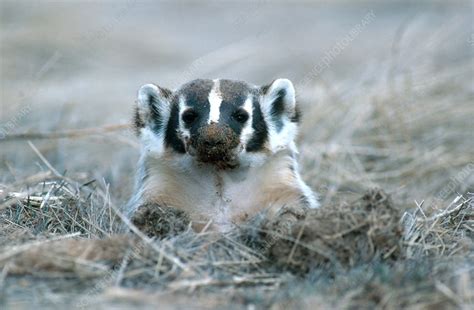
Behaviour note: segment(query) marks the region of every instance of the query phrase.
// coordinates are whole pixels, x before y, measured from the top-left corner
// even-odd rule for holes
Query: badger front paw
[[[188,228],[190,221],[187,214],[184,211],[169,207],[165,207],[155,204],[146,204],[139,206],[131,219],[132,223],[145,234],[150,237],[164,238],[164,237],[178,234],[184,231]]]

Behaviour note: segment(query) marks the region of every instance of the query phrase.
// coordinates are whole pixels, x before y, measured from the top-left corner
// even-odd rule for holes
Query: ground
[[[376,2],[322,1],[293,3],[262,1],[240,3],[216,2],[182,4],[129,1],[109,3],[77,2],[73,4],[2,1],[0,7],[1,102],[0,111],[0,308],[61,307],[83,308],[136,307],[253,308],[469,308],[473,302],[474,161],[473,12],[471,2]],[[322,209],[311,213],[284,235],[272,235],[272,225],[265,231],[252,224],[223,235],[207,231],[197,234],[178,223],[160,222],[157,231],[183,231],[159,240],[132,228],[149,222],[127,222],[119,213],[131,191],[138,152],[137,141],[128,126],[137,89],[149,81],[171,88],[196,77],[240,79],[262,85],[282,76],[294,82],[303,119],[299,142],[301,169],[305,181],[320,194]]]

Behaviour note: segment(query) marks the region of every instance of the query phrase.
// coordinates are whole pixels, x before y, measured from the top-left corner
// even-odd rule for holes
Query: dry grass
[[[225,234],[208,231],[193,232],[179,214],[163,210],[143,210],[141,220],[127,221],[119,210],[130,191],[134,138],[128,133],[122,136],[123,125],[105,125],[89,117],[84,130],[68,130],[68,118],[57,121],[58,131],[47,131],[57,107],[35,107],[34,119],[23,120],[34,130],[17,130],[0,142],[0,308],[37,307],[108,308],[112,307],[211,308],[219,307],[284,309],[289,308],[375,308],[382,309],[471,308],[474,302],[474,160],[471,153],[474,148],[472,69],[472,47],[464,35],[472,22],[468,15],[456,15],[441,25],[415,18],[411,23],[399,19],[395,38],[390,34],[391,49],[377,48],[381,33],[368,26],[368,38],[359,37],[321,74],[304,84],[293,78],[304,114],[300,145],[303,176],[321,195],[322,208],[309,214],[286,235],[276,234],[271,225],[261,228],[253,223]],[[248,53],[249,45],[256,55],[265,48],[252,41],[240,41],[218,52],[225,64],[203,73],[218,75],[236,62],[239,68],[246,68],[246,56],[252,65],[261,61]],[[284,65],[302,78],[321,53],[311,59]],[[290,52],[278,46],[267,60],[282,64]],[[131,108],[116,109],[118,98],[102,89],[98,93],[109,93],[114,110],[123,120]],[[135,57],[128,74],[143,62],[143,57]],[[315,33],[315,42],[322,45],[327,34]],[[382,9],[377,13],[375,22],[387,20]],[[87,118],[73,110],[71,119]],[[164,233],[173,232],[163,239],[152,237]],[[334,26],[338,16],[322,26]],[[273,79],[282,72],[267,72]],[[264,35],[258,39],[268,43]],[[202,74],[198,70],[188,75]]]
[[[73,306],[105,305],[115,301],[138,303],[144,305],[158,303],[166,296],[179,296],[193,292],[201,305],[224,305],[231,300],[242,305],[253,304],[279,307],[284,304],[301,307],[310,307],[313,302],[342,307],[348,306],[397,308],[403,306],[436,305],[446,307],[466,305],[472,301],[472,264],[474,220],[473,197],[458,196],[449,206],[432,214],[417,208],[405,212],[381,191],[371,191],[357,201],[335,205],[327,205],[308,214],[306,218],[296,225],[289,235],[272,235],[274,227],[266,226],[265,230],[241,228],[225,234],[210,232],[195,233],[191,229],[160,239],[150,239],[144,234],[119,234],[124,228],[113,224],[123,215],[103,198],[108,196],[99,188],[73,186],[62,179],[40,183],[27,192],[10,194],[1,214],[2,225],[0,267],[8,277],[2,282],[14,283],[20,275],[31,275],[39,279],[53,278],[65,281],[93,284],[94,290],[82,288],[77,290]],[[101,212],[83,210],[84,206],[101,206]],[[163,217],[156,217],[157,227],[162,227]],[[134,230],[133,223],[127,222],[128,228]],[[223,299],[217,296],[224,293],[229,298]],[[9,291],[4,283],[3,288],[7,296]],[[185,298],[180,303],[193,303]],[[145,216],[151,222],[153,217]]]

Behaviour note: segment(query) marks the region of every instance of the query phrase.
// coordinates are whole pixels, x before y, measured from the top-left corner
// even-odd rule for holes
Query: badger
[[[300,115],[296,102],[294,85],[287,79],[277,79],[268,85],[260,87],[242,81],[223,79],[197,79],[184,84],[174,91],[152,84],[146,84],[139,89],[134,116],[134,124],[141,146],[141,154],[139,159],[134,193],[126,207],[129,217],[142,205],[164,206],[184,211],[190,217],[193,229],[199,229],[206,225],[222,231],[243,223],[263,211],[269,217],[275,216],[283,207],[301,210],[319,207],[317,196],[302,179],[298,168],[296,140]]]

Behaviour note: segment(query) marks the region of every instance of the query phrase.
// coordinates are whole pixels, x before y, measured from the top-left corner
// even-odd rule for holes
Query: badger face
[[[175,91],[171,91],[153,84],[146,84],[139,89],[135,118],[135,126],[146,152],[158,156],[168,152],[178,155],[190,155],[196,163],[212,165],[219,169],[232,169],[244,165],[253,165],[274,153],[284,149],[296,151],[294,143],[297,133],[298,111],[295,104],[295,89],[288,79],[278,79],[266,86],[258,87],[241,81],[225,80],[207,80],[199,79],[185,84]]]

